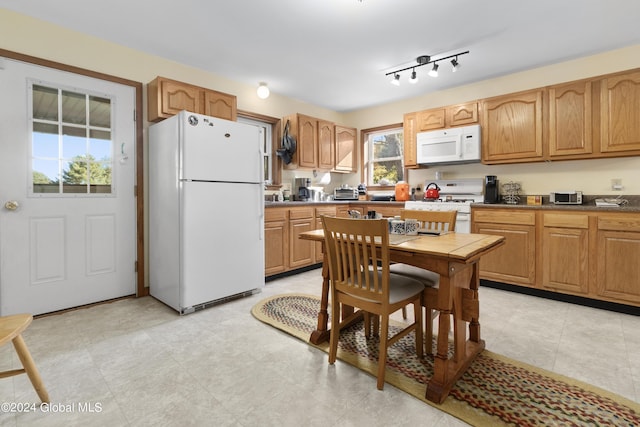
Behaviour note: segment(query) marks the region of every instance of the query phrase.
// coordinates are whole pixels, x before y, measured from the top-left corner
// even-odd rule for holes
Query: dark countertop
[[[386,206],[393,206],[404,207],[405,202],[373,201],[347,200],[334,200],[330,201],[323,201],[319,202],[309,201],[297,201],[275,202],[265,201],[265,208],[274,207],[285,207],[308,206],[337,205],[360,205],[373,206],[377,205]]]
[[[596,198],[616,198],[610,195],[603,196],[593,195],[583,195],[583,205],[558,205],[550,203],[547,196],[543,197],[543,201],[542,205],[526,205],[527,196],[521,196],[518,204],[499,203],[495,204],[473,203],[471,208],[505,208],[528,209],[560,210],[575,211],[597,211],[620,212],[640,212],[640,196],[635,195],[623,196],[620,198],[628,200],[628,204],[617,207],[604,207],[596,206],[595,201]]]
[[[593,196],[583,195],[584,203],[581,205],[557,205],[549,203],[549,197],[544,195],[542,205],[526,205],[526,196],[521,196],[519,204],[511,204],[501,203],[495,204],[473,203],[471,207],[480,209],[487,208],[504,208],[527,209],[561,210],[574,211],[598,211],[621,212],[640,212],[640,195],[623,196],[622,198],[628,200],[628,204],[618,207],[599,207],[595,205],[595,198],[614,198],[610,195],[603,196],[591,195]],[[331,201],[314,202],[310,201],[306,202],[300,201],[274,202],[265,201],[265,208],[278,207],[313,206],[332,205],[357,205],[376,206],[374,205],[404,207],[404,202],[344,200],[335,200]]]

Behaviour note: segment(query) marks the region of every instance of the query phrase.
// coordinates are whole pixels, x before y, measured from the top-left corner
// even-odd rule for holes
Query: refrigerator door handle
[[[258,236],[260,241],[264,240],[264,225],[265,213],[264,215],[265,207],[265,200],[264,191],[261,192],[260,203],[261,207],[260,211],[259,220],[261,225],[259,228],[259,236]]]

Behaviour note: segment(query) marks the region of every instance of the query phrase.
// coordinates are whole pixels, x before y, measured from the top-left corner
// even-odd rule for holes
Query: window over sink
[[[393,125],[373,129],[363,130],[363,169],[364,177],[368,186],[383,185],[392,185],[399,181],[404,180],[403,129],[401,125]]]

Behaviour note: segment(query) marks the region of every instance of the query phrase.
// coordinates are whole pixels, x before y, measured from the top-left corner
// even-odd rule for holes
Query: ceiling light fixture
[[[265,82],[260,82],[258,87],[257,90],[257,94],[259,98],[264,99],[268,98],[270,94],[270,90]]]
[[[410,76],[409,83],[416,83],[418,80],[416,68],[429,64],[433,64],[432,68],[427,74],[433,77],[437,77],[439,65],[438,62],[450,59],[453,67],[452,71],[455,72],[461,67],[458,61],[458,57],[469,53],[469,51],[465,51],[437,59],[433,59],[427,55],[418,56],[416,59],[417,64],[411,65],[407,67],[386,73],[385,76],[393,75],[391,83],[397,86],[400,86],[400,73],[405,71],[412,70]]]

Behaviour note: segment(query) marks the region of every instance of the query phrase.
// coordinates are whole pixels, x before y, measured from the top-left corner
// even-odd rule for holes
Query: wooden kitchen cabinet
[[[476,101],[467,103],[420,111],[416,113],[417,132],[421,132],[459,126],[473,124],[478,122],[478,107]]]
[[[632,154],[640,151],[640,71],[634,71],[606,77],[600,80],[601,93],[600,106],[600,148],[603,153]]]
[[[264,228],[265,250],[265,276],[281,273],[286,271],[288,267],[288,243],[288,234],[289,230],[288,223],[288,209],[284,208],[270,208],[265,210],[265,223]]]
[[[635,305],[640,305],[640,257],[640,219],[637,214],[629,214],[601,213],[597,219],[597,254],[594,254],[597,270],[594,291],[597,297],[611,301]]]
[[[548,121],[548,151],[550,160],[569,156],[575,158],[591,156],[593,152],[592,85],[591,79],[562,85],[553,86],[548,89],[549,110]]]
[[[417,113],[405,113],[403,119],[404,157],[404,168],[418,168],[417,157],[417,141],[416,137],[417,131]]]
[[[473,232],[478,233],[505,236],[506,240],[503,246],[482,257],[480,261],[480,272],[481,278],[502,282],[534,287],[536,279],[536,215],[534,211],[509,209],[472,209]]]
[[[148,121],[156,122],[170,117],[183,110],[235,121],[237,117],[237,98],[233,95],[161,77],[157,77],[147,85],[148,111]]]
[[[310,206],[296,208],[289,209],[289,267],[293,269],[307,266],[315,263],[315,242],[306,240],[301,240],[298,236],[302,233],[316,229],[316,223],[314,217],[314,208]]]
[[[334,170],[337,172],[345,172],[350,173],[357,172],[357,129],[338,125],[335,125],[335,165]]]
[[[334,169],[335,163],[335,126],[332,122],[301,114],[293,114],[283,118],[282,123],[283,127],[286,125],[287,119],[290,123],[290,135],[296,139],[297,148],[291,163],[284,167],[288,169],[295,169],[300,168],[330,170]]]
[[[543,139],[543,129],[542,106],[544,89],[538,89],[530,91],[522,92],[482,100],[482,162],[486,164],[543,161],[542,145]]]
[[[334,168],[335,164],[335,150],[336,146],[335,139],[335,127],[334,123],[324,120],[318,120],[317,125],[318,163],[318,169],[330,170]]]
[[[549,290],[585,296],[589,293],[590,267],[589,258],[589,214],[584,214],[559,212],[542,213],[541,261],[542,277],[542,287]]]

